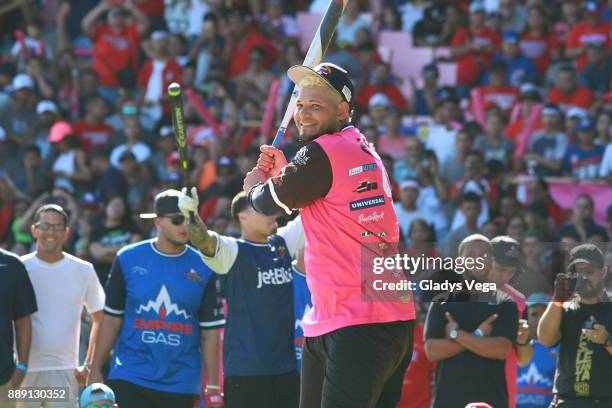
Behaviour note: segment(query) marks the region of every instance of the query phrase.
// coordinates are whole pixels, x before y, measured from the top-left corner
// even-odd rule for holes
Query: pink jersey
[[[399,226],[392,202],[392,194],[388,176],[378,155],[358,130],[351,126],[337,133],[320,136],[314,141],[322,147],[332,165],[333,181],[327,196],[314,201],[300,210],[306,238],[305,259],[308,286],[311,292],[313,307],[302,321],[305,337],[319,336],[347,326],[372,323],[412,320],[415,316],[413,302],[389,301],[363,301],[362,296],[362,250],[365,243],[369,248],[396,245],[399,239]]]
[[[516,347],[512,349],[507,358],[505,367],[509,400],[509,408],[514,408],[516,405],[516,392],[518,360]],[[518,312],[518,318],[521,319],[526,306],[526,300],[525,296],[512,286],[505,284],[501,290],[509,296],[516,303]]]

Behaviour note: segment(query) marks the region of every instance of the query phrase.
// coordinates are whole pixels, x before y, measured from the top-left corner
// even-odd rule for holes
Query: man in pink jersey
[[[306,142],[289,164],[281,151],[269,146],[262,146],[258,166],[245,177],[244,188],[254,209],[264,214],[291,213],[293,209],[300,209],[306,239],[305,262],[313,306],[302,322],[305,338],[302,360],[301,408],[325,407],[393,407],[399,400],[403,375],[411,353],[414,307],[411,300],[400,300],[399,296],[390,296],[384,301],[369,301],[362,291],[372,272],[362,268],[362,254],[374,252],[379,257],[383,250],[396,247],[399,237],[399,227],[392,203],[392,193],[389,180],[380,157],[359,131],[350,123],[355,90],[346,70],[333,64],[323,63],[312,69],[302,66],[290,67],[287,75],[300,88],[294,118],[300,137]]]
[[[526,306],[526,299],[524,295],[509,284],[515,275],[520,266],[520,247],[518,242],[509,236],[497,236],[491,240],[493,256],[493,264],[488,278],[503,292],[508,295],[517,306],[518,314],[518,319],[521,319]],[[516,342],[513,346],[513,350],[508,355],[506,362],[506,375],[509,399],[509,408],[515,408],[517,377],[517,364],[523,367],[529,364],[534,350],[528,339],[528,324],[524,321],[519,323],[519,328]]]

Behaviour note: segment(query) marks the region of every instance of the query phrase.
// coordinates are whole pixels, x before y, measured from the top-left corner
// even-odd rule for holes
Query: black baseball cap
[[[154,213],[148,213],[140,214],[139,217],[143,219],[150,219],[155,218],[166,215],[173,214],[181,214],[178,204],[178,200],[182,193],[180,191],[173,189],[169,189],[157,194],[154,199],[153,209]]]
[[[329,84],[334,89],[339,93],[343,100],[353,107],[354,87],[352,82],[346,70],[334,64],[324,62],[312,68],[301,65],[296,65],[289,68],[287,74],[291,81],[298,85],[302,79],[313,75],[321,78]]]
[[[597,268],[602,268],[604,265],[604,256],[602,252],[596,245],[592,244],[583,244],[573,248],[569,253],[568,268],[580,262],[585,262]]]
[[[498,236],[491,240],[493,256],[495,260],[495,262],[505,267],[518,267],[520,263],[520,250],[519,243],[514,239],[508,236]]]

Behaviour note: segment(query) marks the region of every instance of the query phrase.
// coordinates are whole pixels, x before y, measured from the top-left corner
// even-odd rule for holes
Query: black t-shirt
[[[505,372],[505,360],[501,360],[482,357],[468,350],[466,350],[452,357],[438,362],[436,370],[436,387],[434,397],[434,408],[462,408],[470,402],[486,402],[495,407],[508,407],[508,397]],[[455,293],[439,297],[445,301],[432,303],[426,319],[424,339],[445,339],[446,311],[451,314],[462,330],[472,333],[487,318],[496,312],[499,317],[495,320],[491,337],[505,337],[515,344],[518,328],[517,307],[510,297],[500,291],[482,294],[477,301],[473,296],[465,295],[462,299]]]
[[[24,317],[37,311],[36,299],[33,288],[25,267],[18,257],[10,253],[0,249],[0,367],[0,385],[8,382],[15,368],[13,357],[13,321]]]
[[[140,233],[137,227],[132,222],[125,222],[115,227],[107,227],[102,224],[92,232],[91,243],[98,243],[104,247],[110,247],[121,248],[131,243],[134,235]],[[101,283],[104,286],[108,277],[112,262],[94,261],[94,267]]]
[[[597,322],[605,326],[607,332],[612,333],[612,299],[608,299],[608,301],[592,305],[580,304],[573,303],[562,311],[560,348],[554,390],[556,394],[566,397],[587,397],[612,398],[612,357],[604,347],[588,340],[582,332],[585,323],[592,315]]]

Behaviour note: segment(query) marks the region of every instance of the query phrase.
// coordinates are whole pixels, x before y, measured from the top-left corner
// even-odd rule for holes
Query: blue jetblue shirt
[[[304,340],[304,335],[302,325],[302,320],[305,314],[312,308],[311,295],[306,282],[306,275],[300,271],[293,264],[292,269],[293,274],[294,304],[295,328],[295,350],[298,369],[301,373],[301,367],[302,351]]]
[[[304,246],[304,236],[300,218],[279,229],[278,234],[270,236],[267,243],[256,243],[215,234],[217,241],[216,254],[212,257],[204,257],[206,263],[216,273],[227,274],[227,319],[224,331],[223,358],[224,376],[257,376],[283,374],[296,369],[294,333],[295,321],[291,261],[298,248]]]
[[[199,395],[202,381],[202,369],[200,349],[200,329],[215,329],[223,326],[224,320],[217,292],[215,275],[205,264],[200,253],[188,245],[182,253],[174,255],[165,254],[157,250],[152,239],[127,246],[119,251],[112,267],[106,289],[106,299],[105,314],[123,318],[123,324],[115,344],[109,379],[127,381],[143,387],[165,392]]]
[[[540,408],[549,406],[553,396],[552,389],[554,382],[555,371],[559,349],[558,345],[552,348],[545,347],[537,341],[533,341],[534,354],[529,364],[525,367],[518,367],[517,382],[517,391],[516,408]]]

